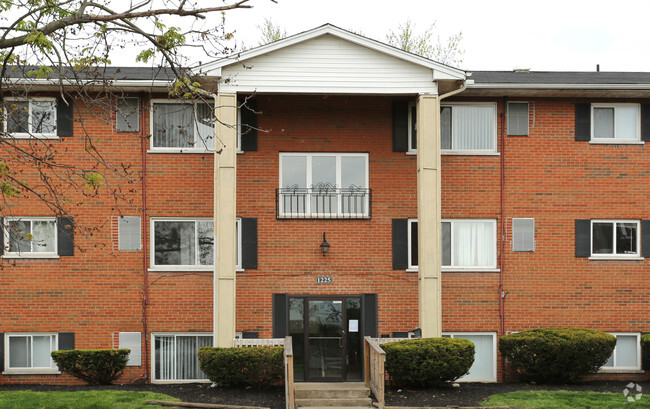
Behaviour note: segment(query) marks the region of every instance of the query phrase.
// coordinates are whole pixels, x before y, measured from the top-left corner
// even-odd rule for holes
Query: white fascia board
[[[275,42],[258,47],[254,49],[232,55],[228,57],[198,67],[196,68],[215,76],[215,70],[239,62],[243,61],[290,46],[317,37],[328,34],[335,36],[359,45],[394,57],[415,64],[430,68],[434,71],[434,80],[441,79],[466,80],[466,72],[460,69],[448,66],[442,64],[415,54],[410,53],[389,45],[352,33],[329,24],[317,27],[317,28],[279,40]]]
[[[587,90],[650,90],[650,84],[535,84],[513,83],[471,83],[467,82],[467,89],[538,89],[542,90],[549,89],[564,89]]]
[[[144,88],[159,87],[169,87],[172,81],[158,80],[119,80],[115,79],[105,81],[113,85],[127,87],[140,87]],[[10,78],[5,81],[10,84],[21,85],[54,85],[58,86],[60,83],[59,79],[27,78]],[[104,85],[104,81],[91,80],[83,81],[85,80],[73,81],[65,78],[62,82],[64,86],[76,86],[81,85],[85,86]]]
[[[433,82],[431,87],[427,89],[421,88],[417,89],[409,88],[400,88],[396,87],[375,89],[369,88],[335,88],[327,86],[303,87],[291,87],[291,88],[280,86],[273,87],[269,86],[242,86],[225,84],[219,85],[219,91],[225,93],[248,93],[289,94],[295,93],[296,94],[314,93],[323,94],[339,94],[343,95],[347,94],[390,95],[398,95],[413,94],[411,95],[426,94],[437,95],[437,88]]]

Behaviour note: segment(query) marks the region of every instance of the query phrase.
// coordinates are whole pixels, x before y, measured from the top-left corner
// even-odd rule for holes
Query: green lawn
[[[178,400],[167,395],[148,392],[116,391],[110,391],[106,390],[98,391],[60,392],[35,392],[28,390],[22,391],[0,391],[0,409],[146,409],[163,408],[157,405],[147,405],[146,400]]]
[[[646,395],[642,396],[641,400],[632,402],[628,402],[622,391],[618,393],[579,392],[565,391],[517,391],[515,392],[493,395],[481,403],[485,406],[507,406],[521,408],[567,409],[614,409],[618,408],[633,409],[650,408],[650,396]]]

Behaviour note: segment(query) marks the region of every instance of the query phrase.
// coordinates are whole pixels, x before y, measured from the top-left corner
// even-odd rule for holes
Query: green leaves
[[[130,349],[109,349],[107,350],[69,350],[55,351],[51,353],[52,358],[62,371],[82,380],[91,385],[108,385],[120,377],[127,363]]]

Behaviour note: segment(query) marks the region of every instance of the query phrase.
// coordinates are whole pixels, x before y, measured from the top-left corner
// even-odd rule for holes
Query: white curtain
[[[50,353],[51,355],[51,346],[52,336],[32,336],[33,346],[33,352],[32,363],[34,368],[47,368],[52,367]]]
[[[55,223],[52,221],[32,221],[32,235],[33,233],[32,248],[32,252],[54,252],[54,241]]]
[[[491,105],[454,105],[452,113],[452,150],[496,150],[495,143],[496,138],[495,131],[495,117],[496,119],[495,107]]]
[[[156,336],[156,349],[155,353],[156,363],[155,367],[156,379],[161,380],[169,380],[174,379],[173,375],[174,355],[174,336]]]
[[[616,367],[627,367],[632,368],[638,366],[638,356],[637,358],[638,348],[637,339],[636,335],[631,336],[619,335],[617,336],[616,351]]]
[[[176,336],[176,379],[181,380],[191,380],[206,379],[205,374],[200,370],[197,355],[198,349],[204,346],[212,346],[212,337],[208,336]]]
[[[194,121],[193,106],[190,104],[155,104],[153,116],[153,147],[160,147],[194,148]]]
[[[452,224],[453,233],[452,256],[452,266],[458,266],[492,267],[495,266],[495,245],[494,224],[490,222],[457,221]]]
[[[25,368],[31,366],[30,359],[30,342],[29,337],[25,336],[13,336],[9,338],[9,364],[10,368]]]
[[[454,338],[460,338],[469,340],[475,344],[475,360],[468,374],[460,378],[461,379],[467,381],[497,381],[494,378],[495,371],[494,344],[493,346],[494,339],[492,335],[455,335]]]
[[[615,139],[621,139],[636,140],[638,135],[637,128],[637,106],[617,106],[615,113],[615,124],[616,130]]]

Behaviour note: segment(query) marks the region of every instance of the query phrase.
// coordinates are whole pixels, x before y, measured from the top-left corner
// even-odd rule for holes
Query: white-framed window
[[[152,100],[151,127],[152,131],[151,142],[151,150],[163,152],[212,152],[214,148],[214,130],[213,107],[206,103],[200,102],[178,102],[166,100]]]
[[[50,217],[4,217],[4,257],[40,258],[57,257],[57,225],[56,218]]]
[[[591,220],[591,258],[636,258],[640,257],[640,222],[637,220]]]
[[[465,270],[469,271],[492,270],[497,269],[496,260],[496,219],[443,219],[441,226],[442,270],[461,271]],[[418,224],[417,219],[408,219],[408,268],[415,271],[418,267]]]
[[[215,240],[214,233],[214,220],[210,218],[151,218],[151,235],[153,242],[151,249],[151,268],[161,270],[175,270],[212,271],[214,267],[215,254],[214,249]],[[236,269],[241,270],[242,253],[241,248],[242,237],[241,226],[241,219],[236,218]]]
[[[409,102],[408,105],[408,149],[407,153],[417,153],[417,107],[416,102]]]
[[[497,150],[497,123],[496,118],[497,110],[496,103],[454,103],[441,105],[440,125],[441,129],[441,149],[443,154],[495,154]]]
[[[591,105],[591,127],[591,142],[616,143],[634,143],[640,141],[640,104],[617,104],[595,103]]]
[[[200,369],[197,354],[199,348],[213,345],[213,335],[210,333],[157,333],[152,335],[152,346],[153,356],[151,361],[153,377],[153,382],[186,382],[207,381],[207,377]]]
[[[507,102],[507,134],[510,136],[529,136],[529,106],[528,102],[516,101],[518,102]]]
[[[32,98],[9,98],[5,99],[5,105],[6,111],[4,121],[4,132],[11,135],[14,138],[25,138],[54,139],[58,138],[56,130],[57,119],[56,98],[34,97]]]
[[[641,369],[641,358],[640,335],[639,333],[610,333],[616,337],[616,345],[614,351],[605,364],[601,367],[601,371],[639,370]]]
[[[137,97],[127,97],[125,98],[118,98],[116,102],[116,130],[119,132],[140,132],[140,99]]]
[[[280,153],[280,188],[278,192],[279,217],[316,218],[360,218],[369,217],[370,213],[368,158],[368,153],[322,153]]]
[[[492,332],[443,332],[442,337],[466,339],[475,344],[475,359],[473,364],[470,369],[468,374],[458,378],[458,381],[475,382],[497,382],[497,350],[496,333]]]
[[[6,333],[4,343],[5,349],[4,353],[5,359],[5,373],[46,373],[59,372],[51,356],[51,352],[58,350],[58,333]]]
[[[535,249],[535,218],[512,218],[512,240],[513,252],[533,252]]]

